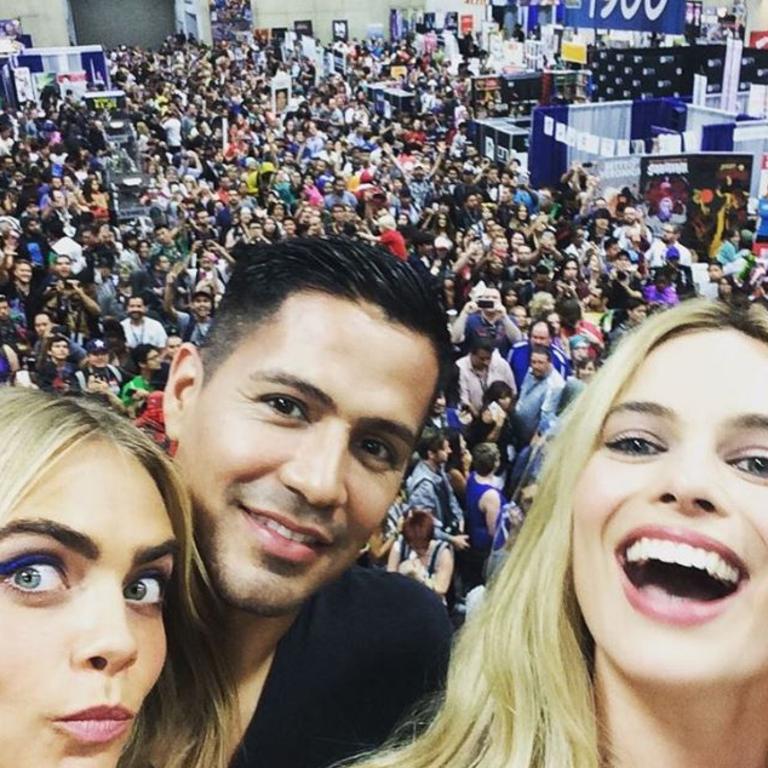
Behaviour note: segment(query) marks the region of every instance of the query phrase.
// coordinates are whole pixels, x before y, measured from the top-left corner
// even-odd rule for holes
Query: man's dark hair
[[[495,348],[494,340],[488,337],[475,337],[472,342],[470,348],[470,352],[474,354],[480,351],[487,351],[492,353]]]
[[[344,299],[368,302],[379,307],[388,320],[424,336],[431,342],[441,369],[450,362],[450,346],[445,320],[438,301],[436,288],[409,265],[396,259],[386,250],[345,238],[297,238],[268,245],[242,247],[205,345],[204,355],[207,371],[212,371],[225,360],[245,335],[274,316],[290,296],[302,292],[317,292]]]
[[[149,355],[156,349],[153,345],[147,344],[138,344],[131,352],[131,357],[134,364],[137,368],[141,365],[145,364]]]
[[[543,355],[547,357],[547,359],[551,361],[552,357],[552,352],[550,348],[546,346],[542,345],[533,345],[531,349],[531,357],[535,354]]]
[[[442,449],[447,438],[447,434],[445,430],[432,427],[427,427],[422,433],[417,444],[417,452],[422,459],[427,459],[429,452],[435,453]]]
[[[647,308],[647,303],[643,300],[639,298],[633,297],[628,297],[625,304],[625,309],[628,311],[634,310],[641,306],[646,306]]]

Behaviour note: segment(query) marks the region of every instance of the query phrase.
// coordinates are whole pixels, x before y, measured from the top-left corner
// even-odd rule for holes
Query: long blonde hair
[[[205,571],[193,540],[191,511],[186,491],[175,468],[160,450],[126,420],[98,406],[81,401],[24,390],[0,390],[0,508],[0,520],[7,516],[62,456],[93,440],[114,446],[137,460],[153,479],[163,499],[179,548],[179,556],[168,591],[164,617],[169,654],[159,679],[145,701],[119,764],[120,768],[226,768],[233,746],[226,737],[235,732],[236,710],[234,690],[226,671],[221,667],[207,627],[217,618]]]
[[[595,768],[605,763],[606,745],[601,742],[591,679],[593,646],[576,599],[571,570],[572,495],[582,471],[596,449],[606,414],[651,351],[672,337],[699,330],[735,329],[768,345],[768,312],[759,307],[738,311],[722,303],[704,299],[689,301],[649,319],[624,339],[610,359],[564,417],[563,430],[553,442],[543,471],[540,489],[512,553],[491,586],[486,601],[461,632],[452,656],[445,693],[432,720],[427,712],[420,719],[433,721],[421,736],[412,736],[420,727],[419,717],[407,724],[389,747],[355,764],[357,768]]]

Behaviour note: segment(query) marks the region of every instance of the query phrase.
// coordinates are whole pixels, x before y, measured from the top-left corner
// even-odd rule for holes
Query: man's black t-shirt
[[[355,567],[309,600],[284,638],[280,642],[258,706],[232,768],[324,768],[340,760],[379,746],[419,700],[442,686],[447,664],[452,628],[445,609],[439,599],[425,587],[399,575]]]

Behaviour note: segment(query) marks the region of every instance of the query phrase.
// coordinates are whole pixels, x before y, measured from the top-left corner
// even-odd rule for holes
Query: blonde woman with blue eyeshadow
[[[225,768],[231,747],[221,734],[233,732],[234,699],[202,625],[212,615],[203,574],[192,540],[189,503],[175,470],[161,452],[125,420],[100,408],[36,392],[0,390],[0,657],[0,768]]]

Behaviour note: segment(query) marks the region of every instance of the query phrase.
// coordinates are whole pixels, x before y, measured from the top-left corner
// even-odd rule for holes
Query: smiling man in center
[[[179,441],[177,457],[193,497],[199,543],[215,589],[226,608],[221,649],[231,663],[238,686],[242,726],[235,766],[324,766],[380,743],[413,703],[440,683],[450,636],[449,622],[440,602],[413,583],[384,574],[350,568],[394,498],[433,397],[446,349],[447,334],[438,303],[418,274],[383,251],[344,240],[295,240],[245,253],[234,271],[205,349],[185,344],[174,359],[166,392],[166,418],[169,435]]]

